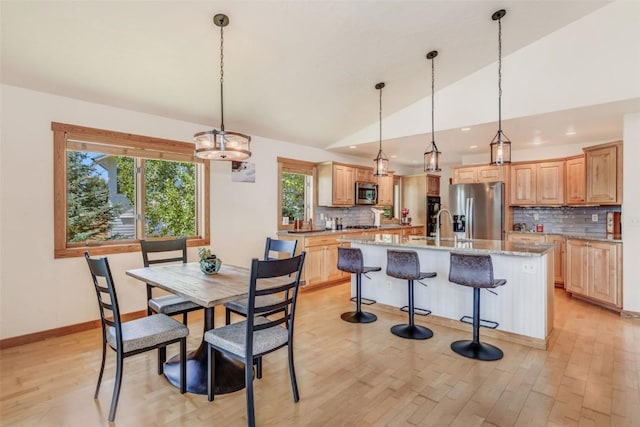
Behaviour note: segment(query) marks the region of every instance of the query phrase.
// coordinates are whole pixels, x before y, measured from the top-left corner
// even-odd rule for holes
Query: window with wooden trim
[[[316,164],[309,162],[278,157],[278,230],[294,229],[294,219],[301,219],[307,227],[310,221],[314,217],[316,168]]]
[[[81,256],[88,249],[92,255],[139,251],[139,239],[186,237],[189,246],[209,245],[209,163],[193,156],[193,144],[183,142],[52,122],[54,138],[54,258]]]

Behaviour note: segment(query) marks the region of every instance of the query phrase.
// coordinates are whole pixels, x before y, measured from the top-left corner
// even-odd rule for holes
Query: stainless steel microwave
[[[376,184],[364,182],[355,182],[355,199],[357,205],[373,205],[377,204],[378,187]]]

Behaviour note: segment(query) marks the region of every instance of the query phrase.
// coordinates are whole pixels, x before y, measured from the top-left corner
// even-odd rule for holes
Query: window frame
[[[301,174],[310,176],[313,183],[313,190],[309,208],[310,208],[311,213],[310,217],[314,215],[314,209],[317,205],[317,168],[315,163],[311,162],[287,158],[279,157],[277,158],[278,168],[278,180],[277,184],[278,192],[277,213],[276,218],[278,231],[289,230],[294,230],[294,224],[292,223],[286,225],[282,224],[282,173],[284,172]]]
[[[102,242],[90,245],[67,242],[67,141],[84,141],[88,144],[106,144],[123,149],[132,157],[184,161],[202,165],[202,171],[198,179],[199,192],[203,195],[196,197],[196,208],[198,221],[202,226],[201,236],[187,238],[187,247],[210,245],[210,162],[194,157],[194,144],[185,142],[126,133],[55,122],[50,122],[54,137],[53,152],[54,166],[54,259],[77,257],[83,256],[85,251],[90,251],[92,255],[102,255],[140,251],[139,239],[113,242]]]

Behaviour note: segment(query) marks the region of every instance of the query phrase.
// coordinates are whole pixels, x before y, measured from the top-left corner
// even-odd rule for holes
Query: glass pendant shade
[[[496,135],[493,139],[490,145],[491,151],[491,165],[500,165],[509,164],[511,161],[511,142],[505,134],[500,130],[499,130]]]
[[[431,151],[424,152],[424,172],[440,172],[441,170],[439,166],[439,157],[441,153],[438,149],[434,141],[432,141],[431,147]]]
[[[382,151],[380,149],[377,156],[374,160],[374,176],[386,176],[388,173],[388,166],[389,162]]]
[[[251,155],[250,148],[251,137],[240,133],[213,129],[213,130],[196,133],[194,136],[194,141],[196,146],[195,153],[196,157],[212,160],[241,161],[248,159]]]
[[[213,19],[214,24],[220,28],[220,89],[221,121],[220,130],[214,129],[197,133],[193,137],[195,144],[195,157],[211,160],[234,161],[242,161],[247,159],[251,156],[250,147],[251,137],[247,135],[237,132],[226,131],[224,125],[224,111],[223,94],[224,72],[223,52],[224,40],[223,28],[229,24],[229,18],[223,14],[216,14]]]

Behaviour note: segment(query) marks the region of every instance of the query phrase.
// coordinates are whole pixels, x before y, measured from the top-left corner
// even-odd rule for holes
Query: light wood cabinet
[[[357,167],[359,168],[355,168],[355,175],[356,173],[355,180],[357,182],[363,182],[376,183],[376,179],[373,175],[373,168],[369,168]]]
[[[393,198],[394,192],[394,176],[390,174],[386,176],[377,177],[378,193],[378,197],[377,206],[392,206],[394,202]]]
[[[427,195],[430,196],[440,196],[440,176],[438,175],[427,174],[426,176],[427,186],[426,184],[427,190]]]
[[[318,164],[318,206],[355,206],[355,167],[332,162]]]
[[[622,308],[622,244],[616,243],[568,239],[566,246],[566,290],[571,293],[594,301],[609,307]]]
[[[585,203],[585,155],[581,155],[570,158],[567,158],[565,164],[565,200],[567,205],[581,205]]]
[[[618,142],[591,147],[584,148],[585,158],[586,192],[586,204],[607,204],[618,205],[622,203],[622,144]]]
[[[475,183],[482,182],[504,182],[506,179],[506,174],[508,170],[508,166],[478,165],[480,166],[467,166],[457,167],[453,169],[453,184]]]
[[[549,234],[545,236],[545,242],[556,245],[554,249],[554,281],[556,285],[564,285],[565,244],[565,237],[561,235],[555,235]]]
[[[303,247],[306,252],[305,262],[303,268],[302,280],[306,286],[311,286],[339,280],[343,279],[343,272],[337,269],[338,251],[338,247],[342,245],[336,240],[343,235],[325,236],[309,237],[302,239]]]
[[[403,237],[412,236],[425,236],[425,227],[423,226],[418,226],[414,227],[410,227],[402,228],[401,230],[401,234]]]
[[[511,167],[511,195],[510,204],[515,205],[560,205],[564,203],[564,161],[553,161],[551,162],[513,164]]]
[[[545,243],[545,235],[541,234],[529,233],[507,233],[507,240],[513,242],[524,243],[528,244]]]

